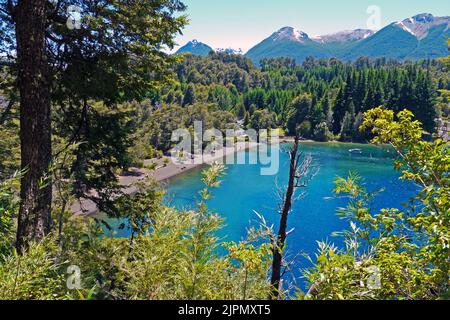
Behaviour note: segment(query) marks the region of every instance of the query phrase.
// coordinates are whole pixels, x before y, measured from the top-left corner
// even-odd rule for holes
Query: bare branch
[[[292,206],[294,202],[303,197],[305,193],[303,192],[297,196],[295,196],[296,190],[300,188],[306,188],[311,179],[314,178],[318,171],[316,167],[313,166],[313,159],[310,154],[306,155],[299,150],[299,139],[298,135],[295,139],[294,144],[289,153],[290,162],[289,179],[284,195],[280,212],[281,216],[279,230],[276,239],[273,240],[272,245],[273,258],[271,283],[273,287],[271,298],[278,299],[282,290],[281,279],[285,273],[289,269],[289,265],[285,265],[285,261],[283,255],[285,245],[287,236],[293,232],[293,229],[288,231],[287,230],[288,217],[291,212]],[[285,266],[283,271],[282,269],[283,265]]]

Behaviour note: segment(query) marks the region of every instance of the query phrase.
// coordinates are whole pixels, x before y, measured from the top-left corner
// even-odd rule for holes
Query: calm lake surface
[[[375,198],[373,209],[390,208],[401,208],[417,190],[412,183],[400,181],[398,172],[393,169],[392,163],[393,151],[386,147],[336,143],[301,143],[301,151],[311,154],[320,171],[310,183],[303,198],[294,204],[288,223],[288,229],[294,229],[287,239],[287,255],[291,258],[296,257],[296,263],[291,274],[298,279],[300,269],[310,265],[305,258],[297,257],[299,253],[308,254],[314,261],[317,250],[317,241],[328,241],[342,247],[342,239],[331,235],[337,231],[342,231],[349,228],[349,223],[336,216],[336,208],[347,206],[347,200],[333,196],[334,180],[338,177],[347,177],[350,172],[354,172],[363,177],[365,187],[372,192],[385,190]],[[278,230],[279,215],[277,209],[278,201],[276,193],[276,185],[285,186],[288,180],[289,156],[284,152],[280,152],[280,170],[276,176],[263,176],[259,173],[262,165],[226,165],[226,175],[222,180],[220,188],[213,190],[214,198],[208,202],[209,210],[218,214],[225,219],[225,227],[217,234],[225,241],[238,241],[247,236],[247,229],[252,226],[257,227],[259,222],[254,210],[259,213]],[[204,187],[201,181],[201,173],[205,168],[200,167],[168,180],[167,185],[166,204],[181,209],[194,209],[199,198],[198,192]],[[128,230],[116,230],[116,236],[128,236]],[[246,157],[258,155],[256,150],[244,151]],[[348,149],[358,148],[362,150],[362,154],[351,154]],[[289,145],[283,145],[272,150],[272,152],[278,152],[279,148],[286,149]],[[302,288],[304,283],[297,281],[297,285]]]
[[[333,194],[334,181],[338,176],[347,177],[350,171],[355,172],[364,178],[365,187],[370,191],[384,190],[376,199],[374,209],[390,207],[401,208],[416,191],[416,186],[399,180],[399,173],[394,170],[392,164],[393,151],[386,147],[363,145],[332,143],[302,143],[301,151],[311,154],[320,171],[307,188],[305,196],[294,205],[288,224],[289,229],[296,228],[288,239],[287,247],[288,253],[292,257],[301,252],[308,254],[313,258],[317,250],[317,241],[328,240],[342,246],[340,238],[332,237],[333,232],[349,228],[348,222],[341,220],[336,214],[336,208],[346,206],[347,200],[335,198]],[[260,176],[261,165],[228,165],[220,188],[213,190],[214,198],[208,202],[209,209],[223,217],[227,226],[218,233],[226,241],[237,241],[245,237],[250,226],[257,226],[258,220],[254,210],[263,215],[277,229],[279,217],[277,213],[276,179],[279,186],[285,186],[288,178],[289,158],[285,152],[280,152],[280,170],[276,176]],[[198,197],[198,192],[202,189],[201,172],[204,168],[199,168],[169,180],[167,187],[168,193],[166,199],[167,203],[180,209],[194,208]],[[348,149],[361,148],[363,154],[351,154]],[[252,150],[245,153],[257,155],[257,151]],[[304,264],[300,261],[299,266]]]

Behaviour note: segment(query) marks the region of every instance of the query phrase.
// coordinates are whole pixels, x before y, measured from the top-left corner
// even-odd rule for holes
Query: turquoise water
[[[373,209],[390,208],[401,208],[417,190],[413,184],[399,180],[399,173],[394,170],[392,164],[393,151],[387,148],[364,145],[329,143],[302,143],[301,151],[311,154],[316,165],[320,168],[318,173],[308,186],[305,196],[294,204],[288,223],[288,228],[295,230],[288,236],[286,253],[289,260],[295,258],[296,263],[291,273],[287,274],[288,279],[297,279],[296,285],[304,289],[304,283],[299,279],[300,269],[309,266],[307,260],[298,253],[307,254],[314,260],[318,248],[317,241],[328,241],[342,247],[342,239],[331,236],[334,232],[348,229],[348,222],[340,219],[336,214],[337,208],[346,206],[347,200],[333,196],[334,180],[338,177],[346,177],[351,171],[359,174],[364,180],[364,184],[367,189],[374,192],[384,188],[384,191],[375,198]],[[225,241],[238,241],[247,236],[247,229],[252,226],[257,227],[259,222],[254,210],[263,215],[268,222],[278,230],[279,213],[277,207],[279,201],[276,194],[276,180],[279,186],[285,186],[288,178],[289,158],[285,152],[280,152],[280,170],[276,176],[264,176],[260,174],[261,165],[226,165],[226,175],[222,180],[220,188],[213,190],[214,198],[208,202],[209,209],[225,219],[225,227],[217,234]],[[204,187],[201,181],[201,173],[204,167],[194,169],[172,179],[167,182],[166,204],[181,209],[194,209],[199,197],[198,193]],[[114,227],[116,237],[127,237],[129,233],[128,229],[120,230]],[[349,149],[362,148],[362,154],[350,154]],[[244,151],[247,158],[251,156],[256,157],[257,151]],[[281,149],[286,149],[289,145],[283,145]],[[271,151],[277,152],[278,148]]]
[[[336,214],[336,208],[346,206],[346,200],[333,197],[333,182],[337,176],[346,177],[351,170],[364,178],[364,184],[369,191],[377,191],[383,188],[384,192],[377,197],[373,209],[379,209],[389,207],[401,208],[416,191],[415,186],[399,180],[399,174],[392,167],[392,151],[385,147],[377,147],[369,145],[302,143],[301,151],[311,154],[320,171],[305,191],[305,196],[294,205],[288,224],[289,229],[295,228],[287,241],[287,253],[291,258],[301,252],[310,255],[313,259],[317,249],[317,241],[328,240],[342,246],[340,238],[331,237],[333,232],[348,229],[348,222],[341,220]],[[288,154],[280,152],[280,172],[275,176],[260,176],[261,165],[230,165],[226,167],[226,174],[219,189],[213,190],[214,198],[208,202],[209,209],[223,217],[227,225],[218,233],[226,241],[237,241],[246,236],[246,230],[251,226],[257,226],[258,220],[254,210],[260,213],[277,228],[279,216],[277,212],[276,179],[281,187],[287,183],[289,162]],[[198,192],[202,189],[201,175],[202,167],[168,181],[166,203],[181,209],[194,208],[198,197]],[[359,148],[363,150],[362,154],[349,154],[351,148]],[[297,267],[304,266],[306,261],[300,258]],[[256,155],[256,151],[246,151],[247,157],[250,152]]]

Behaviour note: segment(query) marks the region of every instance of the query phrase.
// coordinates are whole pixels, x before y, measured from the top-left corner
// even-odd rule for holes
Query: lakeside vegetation
[[[269,299],[288,298],[311,299],[449,299],[450,290],[450,144],[436,135],[440,121],[449,121],[450,59],[403,62],[361,58],[354,62],[308,58],[301,66],[286,58],[261,60],[261,67],[241,56],[214,52],[204,58],[193,56],[170,56],[159,51],[164,45],[173,46],[173,36],[187,23],[184,16],[177,15],[186,8],[179,1],[159,0],[152,5],[143,0],[130,5],[106,1],[100,6],[80,0],[84,12],[96,18],[87,19],[80,30],[67,30],[57,15],[28,4],[13,8],[1,0],[0,52],[9,58],[1,60],[0,108],[0,299]],[[402,174],[402,179],[413,181],[422,189],[403,210],[387,208],[374,213],[369,204],[377,198],[366,191],[357,175],[336,179],[336,194],[348,196],[348,207],[337,212],[349,221],[350,228],[343,232],[346,248],[320,243],[313,267],[302,274],[309,280],[309,292],[287,290],[278,279],[276,289],[269,279],[275,254],[278,269],[287,265],[282,253],[290,238],[278,242],[276,233],[264,224],[251,230],[246,240],[236,243],[222,243],[215,235],[224,222],[206,206],[225,173],[221,165],[212,165],[203,175],[204,188],[194,211],[181,211],[163,205],[164,192],[158,184],[139,184],[140,193],[131,198],[122,194],[116,175],[172,149],[171,134],[174,129],[185,128],[192,129],[194,121],[203,121],[204,129],[281,128],[289,135],[321,141],[333,140],[390,144],[399,153],[394,165]],[[129,219],[130,239],[106,238],[104,232],[105,222],[72,216],[69,205],[77,198],[91,198],[109,217]],[[382,280],[380,289],[366,286],[373,275],[373,266],[377,267]],[[81,283],[67,273],[72,265],[80,269]],[[24,38],[23,31],[29,29],[36,33],[33,39]],[[25,41],[31,41],[29,52],[20,51]],[[116,32],[110,35],[111,27],[106,21],[115,21]],[[290,214],[290,206],[284,205],[284,217]],[[18,50],[18,58],[10,55],[12,49]],[[152,23],[142,16],[142,11],[152,18]]]

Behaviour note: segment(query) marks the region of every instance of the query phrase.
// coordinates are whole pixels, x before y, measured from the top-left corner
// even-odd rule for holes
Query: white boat
[[[363,153],[362,149],[350,149],[349,152],[353,154],[361,154]]]

